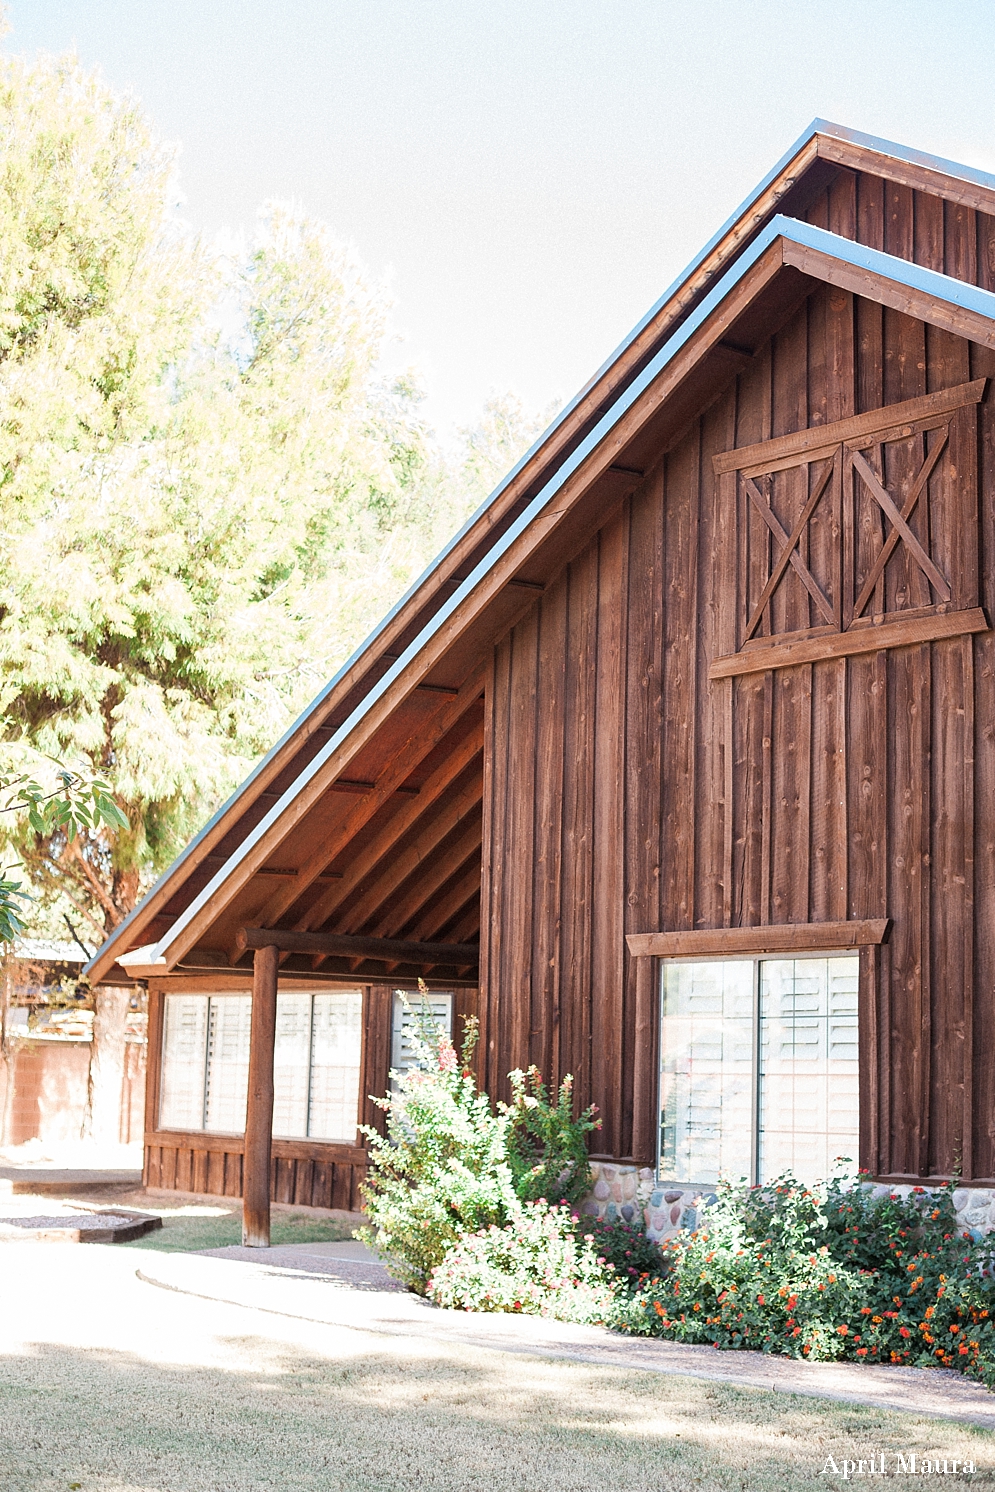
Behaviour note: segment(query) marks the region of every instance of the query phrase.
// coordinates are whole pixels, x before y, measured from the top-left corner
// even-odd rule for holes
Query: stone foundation
[[[606,1220],[618,1217],[629,1223],[642,1223],[648,1237],[659,1243],[684,1228],[698,1227],[704,1209],[713,1198],[714,1192],[677,1183],[657,1182],[653,1169],[606,1161],[591,1161],[594,1180],[592,1190],[580,1207],[581,1214]],[[958,1224],[978,1236],[995,1231],[995,1188],[962,1187],[954,1191],[953,1198]],[[876,1198],[891,1195],[907,1196],[915,1189],[911,1183],[891,1186],[866,1183]]]
[[[697,1227],[702,1209],[714,1194],[679,1184],[658,1183],[652,1168],[601,1161],[591,1161],[594,1184],[591,1192],[581,1205],[581,1214],[604,1219],[620,1218],[629,1223],[642,1223],[648,1236],[655,1241],[661,1241],[682,1229]]]

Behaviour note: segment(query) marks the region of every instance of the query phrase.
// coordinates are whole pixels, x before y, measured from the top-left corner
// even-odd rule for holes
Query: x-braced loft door
[[[976,488],[976,407],[985,386],[979,382],[716,457],[715,466],[726,486],[724,509],[735,508],[737,605],[724,620],[730,654],[825,637],[831,656],[858,650],[858,638],[842,644],[841,635],[892,622],[936,618],[977,605]],[[976,501],[971,515],[964,508],[966,486]],[[949,501],[950,487],[958,488],[958,501]]]
[[[957,794],[972,759],[970,725],[973,690],[970,634],[988,629],[979,604],[977,408],[985,387],[981,381],[715,456],[719,506],[729,537],[720,554],[718,648],[710,663],[713,762],[709,774],[719,788],[724,835],[720,886],[724,926],[892,915],[884,842],[889,801],[905,780],[943,771],[935,793]],[[911,876],[929,863],[929,825],[924,819],[921,837],[899,856]],[[933,718],[946,720],[942,770],[929,741]],[[952,798],[942,813],[954,823],[964,815]],[[895,743],[896,765],[882,760],[883,742]]]

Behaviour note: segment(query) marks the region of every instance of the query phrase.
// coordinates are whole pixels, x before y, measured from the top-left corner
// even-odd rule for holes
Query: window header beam
[[[629,934],[625,940],[633,958],[784,953],[834,951],[884,943],[890,927],[890,918],[830,922],[775,925]]]

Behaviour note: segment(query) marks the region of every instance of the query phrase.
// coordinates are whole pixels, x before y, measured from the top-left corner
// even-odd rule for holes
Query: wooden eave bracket
[[[758,926],[628,934],[626,940],[630,955],[636,958],[659,957],[665,958],[721,955],[808,952],[825,952],[879,945],[886,941],[891,924],[889,918],[817,923],[794,923]]]

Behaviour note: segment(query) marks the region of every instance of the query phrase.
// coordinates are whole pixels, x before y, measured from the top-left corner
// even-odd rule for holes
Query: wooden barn
[[[356,1131],[405,1053],[400,991],[425,976],[442,1020],[480,1014],[480,1080],[501,1096],[509,1069],[535,1063],[553,1083],[573,1072],[579,1101],[600,1106],[599,1157],[682,1189],[731,1175],[819,1174],[845,1154],[888,1183],[962,1175],[972,1187],[995,1187],[995,431],[995,177],[817,121],[752,194],[165,875],[88,966],[92,981],[148,981],[151,1042],[145,1140],[148,1184],[245,1196],[248,1238],[266,1241],[269,1199],[355,1208],[366,1155]]]

